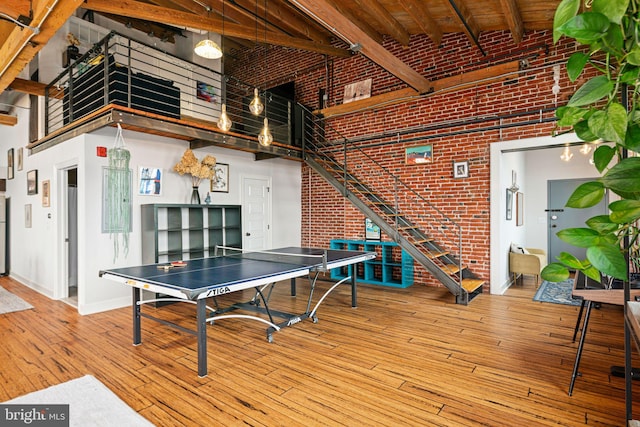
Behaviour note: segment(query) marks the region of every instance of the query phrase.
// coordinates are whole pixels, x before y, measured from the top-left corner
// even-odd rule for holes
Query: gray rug
[[[124,427],[130,427],[134,426],[147,427],[154,425],[131,408],[99,381],[90,374],[82,377],[22,396],[3,403],[0,407],[6,404],[35,405],[52,404],[69,404],[69,426]],[[3,411],[0,415],[0,425],[2,425],[2,415]]]
[[[25,310],[34,308],[33,306],[26,302],[24,300],[1,287],[0,288],[0,314],[3,314],[12,312]]]
[[[553,282],[543,281],[533,299],[534,301],[547,302],[551,303],[578,306],[581,304],[581,299],[572,298],[571,294],[573,287],[573,279],[568,279],[562,282]]]

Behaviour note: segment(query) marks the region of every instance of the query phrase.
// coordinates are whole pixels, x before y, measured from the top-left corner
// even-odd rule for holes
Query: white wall
[[[189,203],[191,191],[191,179],[171,171],[189,144],[183,141],[123,130],[127,148],[131,153],[130,167],[133,171],[133,230],[130,236],[129,254],[125,258],[123,253],[113,262],[114,248],[110,235],[101,233],[102,181],[102,168],[108,165],[108,158],[96,156],[97,146],[114,147],[116,128],[104,128],[91,134],[82,135],[30,156],[25,152],[23,171],[15,171],[15,178],[8,181],[6,194],[10,198],[11,276],[51,298],[59,298],[64,281],[61,251],[64,246],[64,228],[61,222],[61,184],[58,179],[58,170],[76,164],[78,169],[78,310],[82,315],[129,305],[131,301],[129,288],[98,277],[98,272],[104,269],[141,263],[140,230],[140,205],[151,203]],[[212,204],[242,204],[240,178],[243,173],[270,178],[273,186],[272,209],[274,246],[299,246],[301,241],[301,206],[299,197],[301,184],[300,162],[277,159],[254,161],[251,153],[212,147],[194,151],[200,160],[206,153],[213,154],[219,161],[230,165],[230,193],[212,193]],[[144,196],[136,194],[139,166],[163,168],[162,194],[158,196]],[[16,150],[26,144],[28,132],[28,109],[18,109],[18,126],[3,128],[3,140]],[[38,170],[38,195],[26,196],[26,170]],[[51,207],[42,207],[41,190],[43,180],[51,180]],[[32,204],[32,228],[24,228],[24,204]],[[209,189],[208,182],[201,182],[201,199]],[[26,96],[20,103],[25,106],[29,101]],[[6,155],[0,164],[6,167]]]

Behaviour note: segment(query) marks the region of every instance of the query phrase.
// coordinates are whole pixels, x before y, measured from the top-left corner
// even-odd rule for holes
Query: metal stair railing
[[[462,242],[462,230],[461,226],[418,193],[410,186],[378,161],[345,138],[321,120],[310,114],[305,114],[305,120],[303,144],[303,159],[337,189],[359,209],[369,217],[393,240],[397,242],[451,291],[454,295],[458,296],[466,292],[462,285],[462,280],[469,274],[463,263]]]

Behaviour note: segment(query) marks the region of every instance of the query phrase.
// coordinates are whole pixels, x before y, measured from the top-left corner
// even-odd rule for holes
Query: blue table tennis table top
[[[222,256],[189,260],[185,261],[186,265],[181,267],[161,268],[170,263],[144,265],[101,271],[100,276],[109,278],[128,285],[192,300],[225,294],[239,290],[306,275],[311,271],[325,271],[375,258],[375,252],[367,252],[295,247],[287,247],[261,252],[251,252]],[[322,255],[326,254],[326,262]]]

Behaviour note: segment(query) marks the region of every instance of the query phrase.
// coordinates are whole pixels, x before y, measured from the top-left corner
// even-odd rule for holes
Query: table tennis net
[[[290,264],[308,266],[312,266],[323,265],[326,269],[327,261],[327,252],[322,250],[315,250],[283,252],[264,250],[252,251],[234,247],[216,246],[214,252],[215,257],[221,256],[251,260],[255,260]]]

